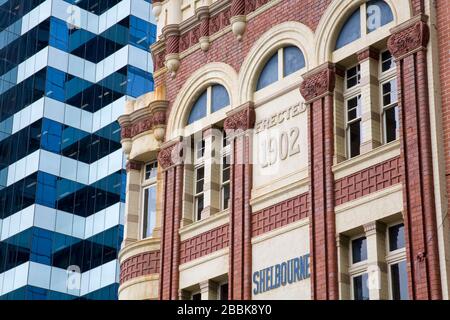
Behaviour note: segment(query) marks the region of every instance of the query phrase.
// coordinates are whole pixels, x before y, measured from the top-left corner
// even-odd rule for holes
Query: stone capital
[[[227,117],[224,123],[224,130],[247,130],[253,128],[255,124],[255,112],[254,107],[252,102],[248,102],[243,105],[235,109],[230,111],[227,115]]]
[[[183,154],[184,148],[180,138],[176,140],[169,142],[163,145],[161,149],[158,154],[158,162],[162,169],[166,170],[173,166],[182,165],[184,159]]]
[[[426,48],[430,38],[429,27],[426,22],[427,16],[419,15],[402,24],[391,30],[392,34],[388,41],[388,48],[394,57],[398,60],[400,60],[418,51]]]
[[[300,91],[305,100],[306,103],[311,103],[320,98],[328,94],[332,94],[334,90],[335,86],[335,79],[336,73],[334,65],[330,63],[326,63],[318,67],[305,74],[304,79],[301,85]]]

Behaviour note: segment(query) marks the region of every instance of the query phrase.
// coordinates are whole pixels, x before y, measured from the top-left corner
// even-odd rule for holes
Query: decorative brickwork
[[[295,197],[279,203],[255,213],[252,216],[252,236],[255,237],[279,228],[283,227],[307,217],[309,213],[309,194],[306,193]]]
[[[366,169],[340,179],[335,182],[335,194],[336,206],[340,205],[381,190],[388,187],[401,183],[401,174],[402,170],[400,157],[396,157],[375,165]]]
[[[202,257],[227,247],[229,246],[229,225],[227,224],[222,226],[221,226],[203,233],[195,237],[186,240],[181,242],[180,257],[180,263],[182,264]]]
[[[160,289],[159,298],[163,300],[177,300],[179,296],[178,292],[179,282],[180,246],[180,237],[178,231],[180,227],[181,214],[182,210],[183,180],[183,170],[182,162],[174,162],[172,157],[162,155],[172,154],[172,150],[179,144],[174,144],[160,151],[158,159],[160,164],[165,169],[164,174],[164,196],[162,218],[163,216],[162,227],[161,262],[161,269],[159,291]]]
[[[231,187],[230,198],[232,199],[230,209],[230,219],[231,223],[230,230],[229,290],[229,299],[236,300],[251,300],[251,275],[252,269],[251,242],[252,232],[251,217],[252,213],[250,204],[252,183],[252,172],[253,168],[250,159],[252,153],[250,149],[251,141],[250,135],[244,134],[231,136],[232,159],[231,172]],[[252,104],[247,104],[236,109],[230,114],[225,122],[225,129],[248,129],[254,125],[254,110]]]
[[[397,74],[399,92],[401,145],[401,157],[403,173],[403,189],[406,245],[407,249],[409,278],[409,293],[411,299],[442,299],[442,293],[438,253],[436,217],[432,159],[427,70],[426,45],[429,39],[428,27],[420,15],[395,30],[388,42],[389,48],[397,60]]]
[[[156,251],[148,252],[144,252],[140,254],[131,257],[126,260],[121,264],[120,269],[120,283],[122,284],[125,282],[133,279],[139,277],[152,274],[158,274],[160,269],[160,251],[158,250]]]
[[[309,167],[311,204],[310,209],[311,222],[310,227],[311,269],[311,280],[312,298],[319,300],[333,300],[338,299],[337,264],[337,251],[335,243],[336,234],[335,230],[334,175],[332,171],[334,149],[333,128],[333,93],[335,82],[335,73],[333,65],[327,64],[307,74],[301,88],[301,92],[306,101],[310,101],[310,110],[308,114],[309,138]]]

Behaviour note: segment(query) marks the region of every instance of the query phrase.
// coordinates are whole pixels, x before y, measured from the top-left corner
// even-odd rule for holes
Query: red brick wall
[[[202,257],[227,247],[229,246],[229,226],[230,225],[226,224],[198,235],[194,237],[181,242],[180,253],[180,263],[182,264]]]
[[[397,184],[401,182],[401,164],[400,157],[395,157],[384,162],[373,166],[335,181],[335,192],[336,206],[351,201],[369,194]]]
[[[445,161],[446,185],[448,203],[447,204],[447,213],[450,206],[450,197],[448,197],[448,193],[450,189],[450,6],[448,1],[440,1],[436,1],[437,9],[437,26],[439,50],[439,63],[441,92],[442,112],[443,141],[444,147]]]
[[[305,193],[287,200],[271,206],[253,214],[252,217],[252,236],[255,237],[260,235],[285,226],[305,218],[307,217],[309,212],[308,193]]]
[[[142,253],[131,257],[127,259],[121,264],[120,269],[120,283],[122,284],[125,282],[141,276],[152,274],[158,274],[160,269],[160,252],[158,249],[157,251],[147,252]]]
[[[430,124],[426,48],[429,41],[429,27],[425,22],[417,21],[392,35],[388,42],[389,49],[397,60],[397,78],[399,83],[400,129],[403,192],[405,233],[409,276],[409,291],[411,299],[441,299],[442,297],[439,262],[438,254],[436,216],[434,190]]]
[[[242,41],[238,42],[231,31],[211,43],[210,49],[205,53],[199,49],[182,60],[180,68],[177,73],[176,78],[172,79],[169,75],[164,75],[155,78],[155,85],[157,86],[165,82],[167,89],[167,97],[170,102],[168,114],[179,90],[191,74],[206,64],[213,62],[225,62],[238,71],[243,61],[255,42],[263,34],[275,25],[288,21],[297,21],[301,22],[315,30],[323,13],[331,0],[300,0],[296,1],[288,0],[284,0],[278,5],[257,16],[257,17],[249,21],[246,32]]]

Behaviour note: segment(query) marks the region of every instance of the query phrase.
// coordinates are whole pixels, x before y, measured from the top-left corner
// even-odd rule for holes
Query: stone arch
[[[328,7],[324,13],[316,29],[315,52],[314,56],[317,58],[316,64],[318,65],[332,60],[332,54],[334,50],[334,46],[339,32],[349,16],[359,7],[368,0],[334,0]],[[394,23],[397,25],[409,20],[413,15],[413,10],[410,0],[385,0],[391,8],[394,18]]]
[[[177,95],[171,110],[168,121],[167,132],[167,140],[173,139],[183,134],[183,130],[186,124],[192,105],[205,88],[213,84],[219,84],[225,87],[229,94],[231,107],[235,107],[239,105],[237,91],[238,93],[238,77],[236,71],[230,66],[224,63],[209,63],[199,69],[186,81]]]
[[[253,95],[256,85],[257,78],[265,64],[264,63],[279,48],[289,45],[295,45],[301,49],[305,57],[306,69],[310,69],[316,66],[313,58],[314,52],[313,48],[310,44],[314,42],[314,33],[305,25],[301,23],[293,21],[289,21],[278,25],[269,30],[258,39],[255,43],[243,62],[239,77],[239,103],[242,104],[253,99]]]

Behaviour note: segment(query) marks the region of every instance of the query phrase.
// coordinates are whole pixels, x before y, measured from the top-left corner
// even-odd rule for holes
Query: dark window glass
[[[367,32],[369,33],[387,24],[393,20],[393,14],[391,9],[385,1],[381,0],[372,0],[367,2]]]
[[[156,177],[157,176],[158,164],[156,161],[146,165],[145,168],[145,180],[148,180]]]
[[[348,152],[349,158],[354,157],[360,155],[361,137],[361,111],[360,96],[351,99],[347,101],[347,128]]]
[[[385,111],[385,135],[386,143],[389,143],[398,139],[398,125],[399,121],[398,116],[398,106],[395,106],[386,110]]]
[[[367,245],[365,236],[352,241],[352,263],[356,263],[367,260]]]
[[[354,67],[349,69],[346,71],[347,87],[349,89],[359,84],[360,84],[361,76],[361,72],[360,65],[358,65]]]
[[[278,81],[278,52],[277,52],[270,58],[264,67],[259,77],[256,90],[260,90],[264,88],[277,81]]]
[[[391,276],[392,296],[393,300],[409,300],[408,285],[408,281],[406,261],[401,262],[393,265],[391,265]]]
[[[360,8],[358,8],[349,18],[345,23],[342,28],[338,37],[336,44],[336,49],[339,49],[352,42],[360,38],[361,36],[361,19]]]
[[[211,107],[211,112],[215,112],[229,105],[230,105],[229,96],[227,91],[223,86],[219,85],[214,85],[212,86]]]
[[[227,283],[222,285],[220,287],[220,300],[228,300],[228,285]]]
[[[191,110],[190,114],[188,118],[188,124],[191,124],[205,117],[206,117],[207,111],[207,91],[205,90],[197,100],[194,104]]]
[[[405,247],[404,228],[404,224],[399,224],[389,228],[389,247],[390,251],[394,251]]]
[[[353,290],[354,300],[369,300],[368,278],[368,273],[364,273],[364,274],[354,277],[353,278]]]
[[[283,48],[283,61],[284,59],[283,66],[284,76],[287,76],[305,67],[305,60],[304,56],[302,52],[298,47],[294,46],[291,46]]]
[[[199,293],[197,294],[193,294],[192,296],[192,300],[201,300],[201,294]]]
[[[381,56],[382,60],[382,72],[388,71],[396,66],[395,62],[390,52],[391,51],[384,51]]]

